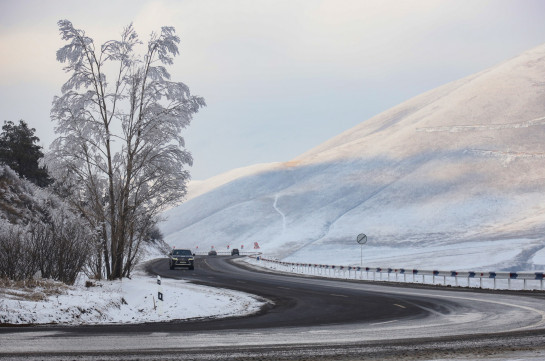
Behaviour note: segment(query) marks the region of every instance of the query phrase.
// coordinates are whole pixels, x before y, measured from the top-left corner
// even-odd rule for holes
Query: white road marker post
[[[161,283],[161,278],[158,274],[157,278],[158,290],[158,314],[161,315],[162,315],[163,311],[163,291]]]

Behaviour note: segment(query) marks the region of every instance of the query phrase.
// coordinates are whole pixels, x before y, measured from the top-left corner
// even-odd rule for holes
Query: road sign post
[[[360,266],[363,267],[363,246],[367,241],[367,236],[364,234],[362,233],[357,236],[357,243],[360,244],[361,247],[360,252]]]

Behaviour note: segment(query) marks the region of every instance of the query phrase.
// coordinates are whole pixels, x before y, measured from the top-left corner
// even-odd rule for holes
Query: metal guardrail
[[[507,289],[512,289],[512,280],[522,281],[522,289],[528,289],[528,281],[536,281],[539,285],[538,290],[543,291],[544,272],[492,272],[470,271],[449,271],[394,268],[347,266],[287,262],[266,258],[260,255],[252,255],[256,260],[271,264],[275,268],[285,272],[331,277],[335,278],[356,279],[372,281],[382,281],[436,284],[446,286],[490,288],[498,289],[498,280],[507,281]],[[478,279],[478,286],[474,284]]]

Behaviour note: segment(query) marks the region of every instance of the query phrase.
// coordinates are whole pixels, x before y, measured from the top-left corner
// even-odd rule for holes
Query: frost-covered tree
[[[58,137],[53,143],[47,157],[49,168],[87,220],[102,236],[97,249],[101,251],[100,263],[96,265],[97,269],[104,269],[107,277],[113,279],[129,276],[141,243],[156,222],[157,216],[165,207],[179,203],[185,194],[189,174],[184,166],[192,164],[192,157],[184,147],[181,131],[190,124],[193,114],[206,104],[203,98],[191,95],[188,87],[184,83],[171,81],[166,66],[171,65],[178,52],[179,39],[173,27],[163,27],[160,33],[152,33],[146,47],[142,44],[131,24],[122,31],[120,40],[111,40],[96,48],[93,40],[65,19],[58,22],[61,38],[68,43],[57,51],[57,60],[66,64],[65,69],[71,76],[62,87],[62,95],[54,98],[51,114]],[[145,48],[140,56],[137,51],[139,47]]]

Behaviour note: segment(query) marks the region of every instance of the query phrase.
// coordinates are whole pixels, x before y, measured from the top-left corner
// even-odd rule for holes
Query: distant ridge
[[[443,265],[463,259],[469,267],[477,267],[515,270],[541,267],[541,258],[545,259],[544,241],[545,221],[545,45],[541,45],[499,65],[424,93],[369,119],[299,156],[291,162],[257,166],[256,171],[247,168],[239,177],[227,174],[200,183],[201,193],[180,206],[165,213],[169,220],[161,226],[168,242],[202,248],[258,243],[267,254],[294,259],[319,259],[334,250],[352,249],[355,235],[363,230],[369,235],[369,262],[384,265],[385,258],[400,267],[419,266],[418,262],[437,262]]]

